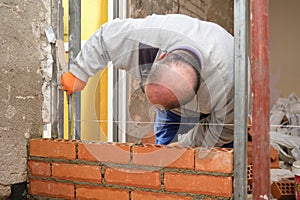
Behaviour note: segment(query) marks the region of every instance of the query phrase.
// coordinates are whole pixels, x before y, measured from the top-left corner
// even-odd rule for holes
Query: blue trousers
[[[154,125],[154,131],[156,138],[156,144],[165,145],[178,141],[178,134],[182,134],[187,132],[194,127],[196,123],[197,123],[202,119],[208,116],[209,115],[203,114],[202,115],[195,117],[182,117],[170,111],[166,111],[157,109],[156,113],[156,117]],[[232,148],[233,146],[233,142],[223,146],[223,147],[228,148]]]

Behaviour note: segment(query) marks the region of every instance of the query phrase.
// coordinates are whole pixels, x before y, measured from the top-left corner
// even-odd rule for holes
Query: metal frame
[[[114,68],[110,62],[108,70],[108,130],[108,142],[126,142],[126,130],[127,124],[126,126],[127,114],[127,96],[128,86],[127,75],[125,71]],[[114,0],[109,2],[109,14],[108,21],[112,20],[116,18],[127,18],[127,0]]]
[[[118,115],[118,94],[118,87],[116,87],[118,80],[118,73],[117,69],[113,67],[112,62],[109,62],[108,65],[108,142],[118,142],[118,127],[117,123]],[[118,17],[119,13],[119,4],[118,0],[108,1],[108,10],[109,8],[108,15],[108,21],[110,21]]]
[[[248,54],[247,50],[248,38],[248,0],[234,0],[234,23],[235,59],[234,74],[235,94],[234,99],[235,103],[234,112],[234,176],[234,199],[239,199],[244,200],[247,196],[247,146],[248,134],[247,130],[248,126],[247,122],[248,112],[248,69],[247,60]]]
[[[81,48],[81,0],[69,0],[69,32],[68,36],[69,48],[69,66],[74,63],[76,57],[79,52],[80,52]],[[75,139],[79,140],[80,138],[80,132],[81,126],[80,127],[81,112],[80,114],[81,106],[81,93],[79,92],[68,96],[69,129],[68,138],[71,139]]]
[[[66,68],[67,66],[65,55],[65,51],[63,47],[64,41],[64,24],[63,17],[64,13],[63,4],[62,0],[58,0],[58,6],[57,4],[58,10],[58,29],[57,33],[58,42],[60,42],[61,46],[58,43],[57,47],[57,51],[58,51],[57,55],[59,56],[60,53],[63,53],[64,57],[63,55],[60,62],[60,68],[61,66],[60,73],[57,75],[61,75],[63,68]],[[59,114],[58,125],[58,138],[63,138],[64,136],[64,92],[61,90],[59,90],[58,102],[58,110]],[[60,79],[60,76],[58,76],[58,79]],[[62,63],[63,61],[63,65]]]
[[[127,126],[126,121],[127,123],[127,117],[128,97],[128,79],[127,72],[123,70],[118,70],[118,88],[119,92],[118,97],[119,100],[118,105],[118,111],[119,115],[118,122],[119,120],[118,127],[118,141],[123,143],[126,142],[126,138]],[[119,0],[119,18],[123,19],[128,17],[127,16],[127,0]]]
[[[64,102],[64,93],[59,88],[59,84],[62,71],[66,70],[66,62],[65,57],[61,57],[61,55],[65,55],[63,48],[64,29],[63,22],[63,11],[62,0],[56,1],[51,1],[51,7],[54,9],[51,9],[51,26],[46,28],[45,32],[49,34],[53,34],[50,41],[51,47],[51,52],[53,57],[52,72],[51,84],[50,93],[51,97],[50,98],[50,124],[44,125],[44,131],[43,138],[63,138],[64,126],[64,108],[63,110]],[[50,39],[48,34],[47,38]]]
[[[269,118],[270,112],[269,69],[269,38],[268,15],[268,0],[263,1],[257,0],[250,0],[251,4],[251,85],[253,97],[252,101],[252,126],[253,134],[252,136],[253,150],[252,160],[253,164],[253,199],[270,199],[270,141],[269,134],[270,122]],[[235,96],[234,139],[234,199],[247,199],[247,140],[248,92],[248,70],[247,65],[248,61],[247,57],[248,29],[248,0],[235,0],[234,7],[235,63]]]
[[[253,152],[252,158],[253,168],[253,199],[270,199],[271,188],[270,185],[270,137],[269,133],[270,129],[270,103],[269,74],[270,76],[269,67],[269,29],[268,18],[269,0],[260,1],[262,0],[251,0],[251,65],[252,63],[251,72],[252,81],[251,86],[253,93],[252,128],[253,132],[252,136]]]

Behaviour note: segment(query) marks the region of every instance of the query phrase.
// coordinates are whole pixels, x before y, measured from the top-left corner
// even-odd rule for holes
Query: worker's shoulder
[[[204,29],[209,29],[216,30],[220,29],[221,30],[225,30],[223,27],[216,23],[215,22],[203,20],[199,18],[195,18],[184,14],[166,14],[162,15],[158,14],[153,14],[144,18],[146,22],[153,23],[157,23],[162,25],[162,28],[170,26],[183,27],[190,27],[194,28],[198,27],[201,28],[201,32]]]
[[[186,18],[197,19],[190,16],[183,14],[173,14],[175,13],[167,14],[154,14],[156,13],[146,16],[148,17],[166,17],[164,18],[169,17],[177,17]]]
[[[153,19],[170,20],[178,19],[181,20],[187,20],[198,21],[202,21],[201,19],[195,18],[192,17],[184,14],[151,14],[144,18],[147,19]]]

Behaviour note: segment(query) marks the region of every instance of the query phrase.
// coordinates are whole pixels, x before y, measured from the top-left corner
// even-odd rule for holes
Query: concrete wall
[[[42,91],[47,92],[46,82],[50,79],[49,66],[51,59],[50,48],[44,34],[44,28],[49,22],[50,6],[47,1],[19,0],[0,0],[0,19],[1,23],[0,34],[0,67],[1,71],[0,76],[0,139],[0,199],[7,199],[11,194],[11,185],[13,189],[24,186],[15,183],[21,183],[26,181],[27,175],[26,167],[28,139],[32,133],[39,134],[42,132],[42,118],[43,100]],[[48,77],[42,74],[48,73]],[[45,115],[47,115],[47,109],[45,109]],[[16,191],[11,195],[16,195]],[[44,108],[48,107],[46,103]]]

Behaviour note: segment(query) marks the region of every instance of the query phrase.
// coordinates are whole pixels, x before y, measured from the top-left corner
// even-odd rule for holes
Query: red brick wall
[[[175,199],[180,200],[205,199],[229,199],[232,197],[233,177],[233,151],[226,149],[219,149],[205,150],[198,148],[185,148],[150,145],[141,145],[106,143],[86,143],[78,141],[53,140],[41,139],[31,139],[29,146],[28,168],[29,186],[29,194],[31,198],[47,197],[47,199],[55,198],[70,199],[93,199],[116,200],[171,200]]]

